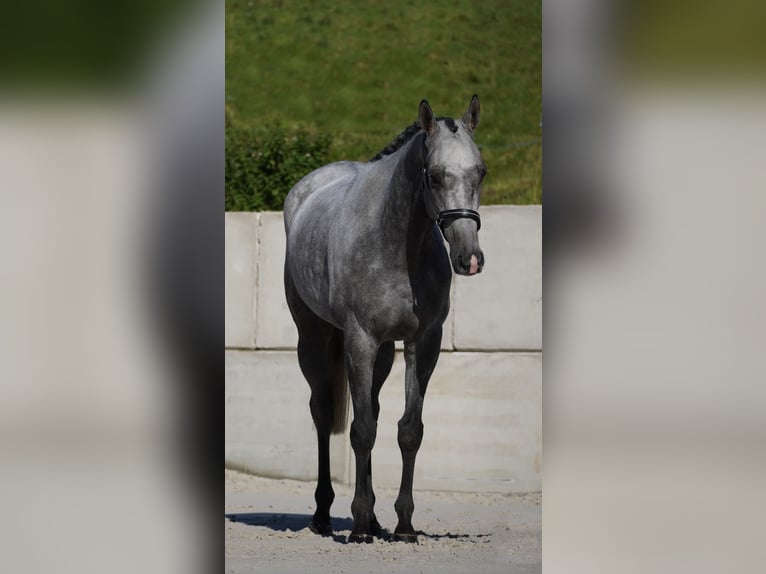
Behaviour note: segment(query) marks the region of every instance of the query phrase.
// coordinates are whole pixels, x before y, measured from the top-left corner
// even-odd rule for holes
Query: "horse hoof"
[[[418,543],[418,539],[417,534],[401,533],[395,533],[393,537],[395,541],[399,541],[407,543]]]
[[[351,543],[368,543],[368,544],[373,542],[373,536],[369,534],[363,533],[356,533],[352,532],[348,537],[348,542]]]
[[[407,529],[401,529],[397,528],[394,533],[393,538],[396,541],[400,541],[408,543],[418,543],[418,538],[416,532],[411,527]]]
[[[324,536],[329,536],[333,533],[331,524],[328,520],[328,522],[312,520],[309,526],[310,530],[314,533]]]

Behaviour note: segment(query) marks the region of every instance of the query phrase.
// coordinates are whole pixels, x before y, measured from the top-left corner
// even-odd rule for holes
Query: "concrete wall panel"
[[[225,347],[230,348],[254,348],[255,342],[256,308],[255,302],[257,273],[256,264],[259,213],[226,213],[225,222]]]
[[[542,362],[540,353],[442,353],[426,394],[424,405],[424,438],[416,463],[415,488],[438,490],[516,492],[538,491],[541,486],[541,397]],[[373,461],[374,484],[398,488],[401,476],[401,457],[397,440],[397,423],[404,410],[404,359],[398,354],[393,370],[381,393],[381,409]]]
[[[538,206],[488,206],[481,209],[483,223],[480,235],[480,243],[486,258],[485,269],[476,277],[455,277],[455,309],[454,342],[456,350],[541,350],[542,343],[542,208]]]
[[[267,349],[296,349],[298,338],[297,330],[288,309],[284,291],[283,275],[286,241],[282,212],[262,212],[260,225],[259,278],[257,299],[258,319],[256,326],[256,347]]]
[[[225,459],[227,466],[264,476],[311,480],[316,479],[317,469],[316,436],[309,408],[310,389],[299,369],[294,351],[226,351],[225,358],[226,379],[225,384]],[[331,463],[333,479],[348,481],[348,437],[338,435],[331,438]]]
[[[541,353],[442,353],[424,402],[425,435],[416,466],[416,488],[427,489],[470,491],[522,492],[539,490],[541,482]],[[260,475],[312,480],[316,478],[316,441],[308,407],[309,393],[292,351],[229,351],[226,355],[226,463]],[[376,446],[373,453],[374,485],[397,488],[401,475],[401,457],[397,440],[397,423],[404,408],[404,359],[399,352],[390,376],[383,388]],[[333,437],[333,478],[352,483],[354,463],[347,430],[346,434]]]

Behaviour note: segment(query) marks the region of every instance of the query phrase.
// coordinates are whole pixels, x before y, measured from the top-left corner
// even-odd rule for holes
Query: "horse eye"
[[[439,174],[431,173],[429,175],[429,180],[431,184],[437,186],[441,185],[441,178]]]
[[[480,178],[483,179],[484,179],[487,174],[487,170],[485,167],[481,167],[480,170]]]

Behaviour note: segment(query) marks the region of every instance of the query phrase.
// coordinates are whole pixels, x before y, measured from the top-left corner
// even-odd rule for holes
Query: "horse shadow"
[[[232,522],[258,527],[265,527],[275,531],[286,532],[298,532],[309,527],[313,516],[308,514],[261,512],[253,513],[233,513],[225,515],[226,519]],[[347,544],[347,536],[338,533],[342,531],[350,531],[353,526],[353,519],[349,517],[344,518],[332,517],[333,533],[331,537],[337,543]],[[435,540],[444,539],[475,539],[489,537],[491,534],[485,534],[429,533],[417,530],[418,536]],[[383,528],[373,537],[383,541],[390,542],[396,541],[393,535],[388,529]]]
[[[309,527],[313,516],[309,514],[281,513],[265,512],[256,512],[254,513],[236,513],[226,514],[225,516],[229,521],[244,524],[250,526],[256,526],[265,527],[275,531],[286,532],[297,532]],[[346,536],[337,533],[338,531],[351,530],[353,526],[353,519],[349,517],[345,518],[332,517],[333,532],[332,537],[335,542],[346,543]]]

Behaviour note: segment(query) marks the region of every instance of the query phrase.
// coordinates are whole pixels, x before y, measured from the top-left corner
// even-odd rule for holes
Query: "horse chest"
[[[411,338],[418,332],[436,323],[442,323],[448,312],[449,285],[425,285],[414,282],[406,275],[393,273],[387,278],[354,294],[354,299],[357,317],[367,325],[369,331],[381,340],[406,340]]]
[[[401,339],[406,339],[413,335],[418,330],[421,321],[418,315],[417,298],[408,294],[392,304],[390,309],[379,309],[379,316],[383,319],[381,327],[386,331],[388,338]]]

